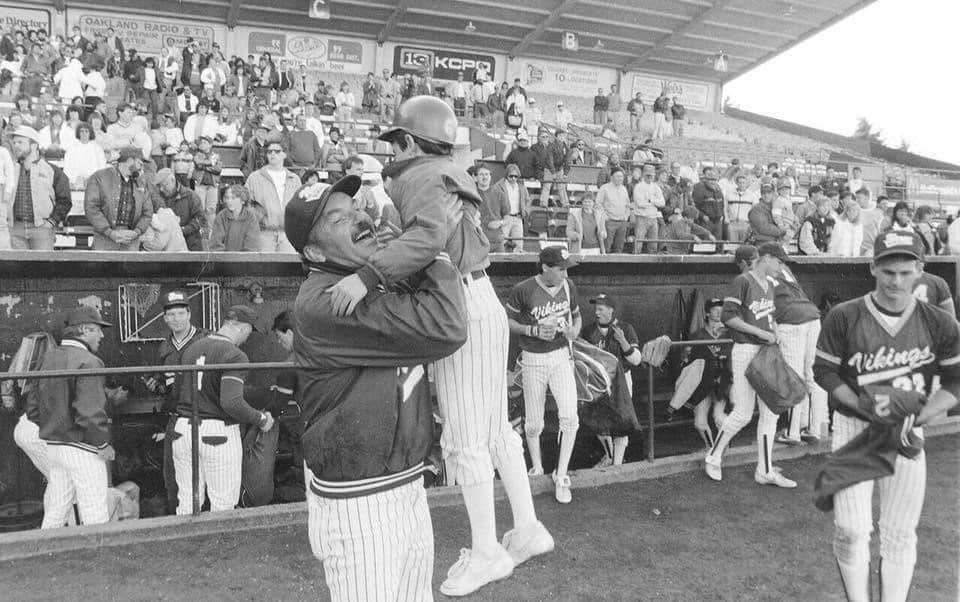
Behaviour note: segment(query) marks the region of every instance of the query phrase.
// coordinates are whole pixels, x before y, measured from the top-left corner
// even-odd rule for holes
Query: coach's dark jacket
[[[433,442],[432,407],[424,364],[446,357],[458,349],[466,340],[465,308],[460,272],[447,260],[437,260],[428,265],[403,292],[385,292],[382,288],[371,291],[350,316],[340,317],[334,314],[328,289],[351,271],[328,265],[314,267],[306,281],[302,284],[295,303],[294,355],[299,368],[299,385],[305,430],[302,440],[304,458],[314,477],[310,488],[322,497],[358,497],[397,487],[419,478]]]

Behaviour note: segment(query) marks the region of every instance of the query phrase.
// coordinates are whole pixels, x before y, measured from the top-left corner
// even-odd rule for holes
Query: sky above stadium
[[[879,0],[860,11],[726,85],[723,94],[740,108],[849,136],[853,134],[860,116],[867,118],[881,133],[887,145],[896,148],[904,138],[913,152],[960,165],[960,76],[955,63],[960,45],[960,0]]]

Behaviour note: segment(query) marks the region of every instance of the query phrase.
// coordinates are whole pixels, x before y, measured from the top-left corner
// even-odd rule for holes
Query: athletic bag
[[[770,344],[762,346],[748,366],[745,374],[748,381],[754,389],[757,395],[774,414],[782,414],[807,398],[808,392],[806,385],[800,376],[791,368],[787,364],[778,345],[774,344]]]

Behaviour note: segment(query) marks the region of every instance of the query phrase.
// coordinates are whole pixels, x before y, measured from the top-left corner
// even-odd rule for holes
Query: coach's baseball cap
[[[919,235],[912,231],[891,230],[877,236],[874,246],[874,261],[885,257],[899,255],[909,256],[919,260],[924,260],[924,247],[921,239]]]
[[[102,327],[109,327],[113,325],[103,320],[98,309],[90,306],[81,306],[71,310],[67,315],[65,322],[67,326],[76,326],[84,324],[96,324]]]
[[[757,248],[751,245],[741,245],[736,249],[734,256],[734,263],[738,264],[743,261],[751,261],[759,257]]]
[[[774,242],[763,242],[757,249],[758,256],[768,255],[776,258],[784,262],[788,261],[788,256],[782,246]]]
[[[539,261],[541,264],[553,267],[562,267],[567,268],[577,265],[576,261],[570,254],[567,248],[559,246],[552,246],[542,249],[539,255]]]
[[[253,331],[257,331],[256,323],[257,319],[257,315],[255,311],[249,307],[244,305],[235,305],[228,308],[224,315],[224,320],[233,320],[239,322],[247,323],[251,325]]]
[[[711,298],[706,301],[705,306],[706,311],[708,311],[714,307],[722,307],[724,303],[722,299],[718,298]]]
[[[324,187],[318,184],[301,187],[294,195],[285,208],[284,225],[285,233],[289,242],[298,253],[302,253],[309,237],[310,232],[322,216],[323,210],[330,196],[334,193],[341,192],[351,197],[355,195],[360,188],[362,182],[360,177],[355,175],[349,175],[339,179],[334,185]]]
[[[165,310],[177,307],[185,307],[189,308],[189,296],[186,292],[178,290],[174,290],[166,293],[163,299],[163,309]]]
[[[592,304],[599,305],[603,305],[615,310],[616,309],[616,305],[613,299],[605,293],[601,293],[596,296],[588,301]]]

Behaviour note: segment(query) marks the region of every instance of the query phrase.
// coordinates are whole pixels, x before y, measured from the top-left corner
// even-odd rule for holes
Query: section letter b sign
[[[575,51],[579,50],[579,43],[578,36],[576,33],[568,31],[564,31],[562,35],[562,48],[566,50]]]

